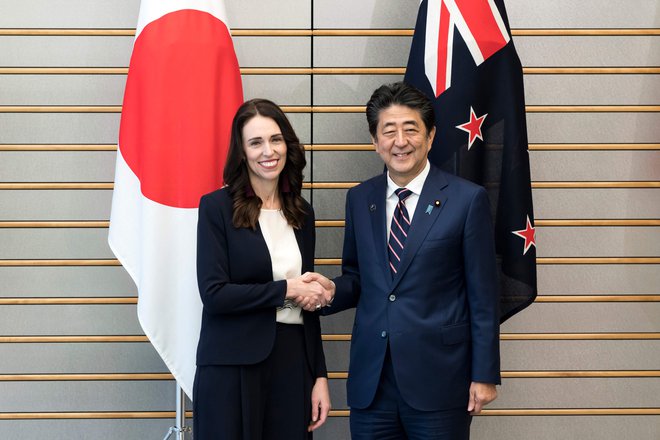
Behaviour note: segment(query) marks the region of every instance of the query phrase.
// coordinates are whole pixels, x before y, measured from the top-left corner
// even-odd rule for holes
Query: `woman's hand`
[[[308,272],[302,275],[304,281],[307,283],[318,283],[324,290],[324,300],[321,304],[322,307],[329,307],[334,299],[336,291],[336,287],[334,282],[321,274],[314,272]],[[303,301],[298,304],[307,311],[318,311],[321,307],[317,304],[311,304],[308,302]]]
[[[328,379],[324,377],[317,378],[311,394],[312,407],[311,422],[308,428],[309,432],[316,430],[319,427],[324,424],[327,419],[331,407],[328,384]]]
[[[286,280],[287,284],[285,299],[293,300],[300,307],[308,311],[314,311],[326,306],[331,302],[334,296],[334,283],[322,275],[308,272],[296,278]]]

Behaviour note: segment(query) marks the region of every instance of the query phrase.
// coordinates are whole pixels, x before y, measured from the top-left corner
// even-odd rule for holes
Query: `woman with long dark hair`
[[[324,278],[306,279],[306,273],[313,270],[315,240],[313,208],[301,197],[303,173],[306,162],[303,148],[284,113],[276,104],[264,99],[255,99],[242,104],[234,117],[227,161],[224,172],[225,187],[202,197],[199,209],[197,265],[198,282],[203,305],[203,316],[197,355],[197,369],[193,393],[194,415],[194,435],[197,440],[273,439],[290,440],[311,438],[311,432],[325,422],[330,406],[325,360],[322,347],[318,310],[330,302],[335,286]]]

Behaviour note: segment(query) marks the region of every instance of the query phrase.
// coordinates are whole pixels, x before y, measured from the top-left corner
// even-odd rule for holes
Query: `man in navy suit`
[[[335,279],[336,292],[333,304],[322,312],[329,315],[356,306],[356,313],[352,336],[347,396],[351,412],[351,433],[354,440],[380,439],[451,440],[468,439],[471,416],[497,397],[496,384],[500,384],[498,296],[498,281],[489,201],[483,188],[431,166],[427,158],[435,132],[433,106],[419,90],[403,83],[395,83],[377,88],[367,105],[367,118],[374,147],[386,165],[387,171],[351,189],[346,198],[346,222],[341,276]]]

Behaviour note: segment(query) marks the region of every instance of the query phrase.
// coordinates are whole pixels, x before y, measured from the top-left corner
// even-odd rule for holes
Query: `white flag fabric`
[[[108,241],[112,250],[134,281],[138,290],[138,318],[145,333],[186,394],[192,398],[196,350],[200,327],[202,306],[196,281],[196,228],[199,200],[202,195],[220,187],[234,113],[243,101],[241,77],[222,2],[218,0],[142,0],[125,93],[121,119],[114,188]]]

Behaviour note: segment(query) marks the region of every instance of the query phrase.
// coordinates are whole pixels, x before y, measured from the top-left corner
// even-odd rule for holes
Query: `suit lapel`
[[[304,241],[304,236],[302,230],[302,229],[293,228],[295,237],[301,254],[302,260],[304,265],[306,260],[305,249],[306,249]],[[304,267],[303,269],[302,268],[304,274]]]
[[[314,257],[312,247],[312,241],[309,240],[313,235],[315,226],[313,220],[313,216],[307,215],[305,218],[305,223],[301,229],[293,228],[294,233],[302,259],[302,264],[301,273],[309,272],[314,270]]]
[[[369,212],[377,263],[382,269],[386,280],[391,281],[391,276],[389,270],[387,247],[386,226],[386,203],[385,196],[387,188],[387,183],[386,174],[384,173],[374,181],[372,190],[369,194],[366,201]]]
[[[399,266],[397,275],[394,278],[392,288],[395,288],[409,266],[431,228],[445,207],[448,198],[443,189],[448,183],[442,174],[432,166],[430,172],[425,182],[414,213],[408,236],[406,240],[401,262]]]

